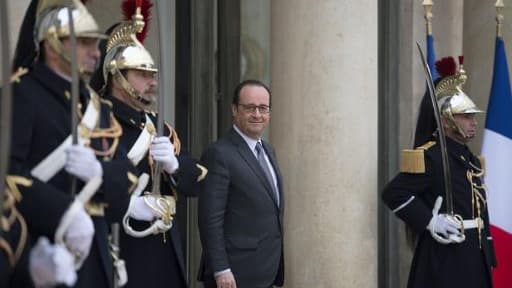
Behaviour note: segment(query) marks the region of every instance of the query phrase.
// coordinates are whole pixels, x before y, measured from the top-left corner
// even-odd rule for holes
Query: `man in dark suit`
[[[199,278],[208,287],[230,288],[235,287],[248,288],[282,286],[284,278],[283,240],[282,220],[284,201],[281,177],[274,152],[271,146],[260,138],[270,119],[270,91],[263,83],[253,80],[247,80],[237,85],[232,103],[233,127],[227,134],[209,147],[204,153],[202,159],[209,172],[204,181],[199,199],[199,229],[203,250]]]

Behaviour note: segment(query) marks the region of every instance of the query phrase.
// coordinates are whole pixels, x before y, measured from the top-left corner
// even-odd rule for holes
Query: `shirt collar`
[[[253,139],[246,135],[234,124],[233,127],[236,132],[242,137],[253,153],[255,153],[255,148],[257,143],[260,142],[261,144],[261,138],[257,140]]]

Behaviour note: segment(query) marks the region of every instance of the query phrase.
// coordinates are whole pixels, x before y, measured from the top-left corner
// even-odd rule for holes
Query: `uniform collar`
[[[145,112],[136,110],[131,107],[122,101],[110,94],[106,98],[111,101],[113,105],[112,109],[117,119],[130,125],[137,127],[142,128],[146,120]]]
[[[446,136],[446,140],[448,152],[452,156],[459,161],[463,162],[466,165],[470,165],[467,163],[471,162],[474,163],[474,157],[475,157],[469,148],[466,144],[462,144]]]
[[[45,64],[41,62],[37,62],[34,66],[32,70],[31,75],[43,86],[50,90],[54,95],[58,95],[58,99],[66,103],[70,103],[71,89],[71,82],[67,80],[60,76],[51,69]],[[88,102],[89,92],[84,82],[80,79],[79,86],[80,102],[85,106]]]

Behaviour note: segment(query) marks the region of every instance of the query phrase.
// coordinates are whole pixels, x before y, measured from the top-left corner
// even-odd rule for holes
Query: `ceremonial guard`
[[[183,253],[175,213],[175,206],[179,196],[196,196],[199,191],[199,181],[206,175],[206,169],[182,151],[176,131],[166,122],[164,136],[156,136],[157,117],[165,117],[152,112],[156,105],[161,105],[161,98],[157,101],[157,69],[151,56],[142,43],[146,33],[144,27],[148,18],[149,8],[153,5],[148,1],[127,1],[122,2],[124,15],[129,19],[109,29],[110,33],[108,40],[100,46],[105,48],[104,54],[103,69],[92,78],[96,88],[100,89],[103,97],[113,103],[113,110],[124,131],[121,137],[121,144],[129,148],[128,156],[140,172],[152,175],[145,193],[139,197],[134,193],[129,210],[123,222],[124,230],[120,236],[121,255],[126,263],[128,274],[128,283],[126,287],[187,287]],[[161,178],[159,189],[155,186],[156,172]],[[163,169],[157,170],[158,165]]]
[[[490,235],[485,186],[482,181],[485,170],[483,159],[475,156],[466,144],[475,137],[477,124],[475,116],[482,112],[462,90],[467,77],[462,65],[462,56],[459,60],[460,64],[457,72],[455,61],[451,56],[435,63],[437,70],[441,77],[434,89],[439,109],[438,119],[444,130],[437,129],[433,106],[422,105],[422,109],[432,110],[419,112],[427,119],[417,119],[425,126],[417,127],[416,139],[423,139],[424,134],[428,136],[429,140],[415,149],[402,151],[400,173],[385,187],[382,197],[387,206],[417,234],[417,241],[407,287],[414,288],[423,287],[427,288],[470,287],[479,288],[492,287],[491,268],[496,265],[492,239]],[[445,145],[440,141],[442,134],[446,135]],[[426,132],[425,127],[435,127]]]
[[[78,271],[78,278],[74,287],[111,287],[113,282],[113,258],[109,247],[108,232],[110,223],[120,222],[129,205],[129,192],[133,190],[137,181],[136,170],[126,156],[126,151],[118,142],[123,130],[111,112],[111,103],[102,99],[88,86],[87,82],[98,64],[100,53],[97,47],[99,39],[103,37],[94,19],[80,1],[39,1],[34,0],[27,11],[17,45],[15,63],[16,69],[13,88],[13,122],[10,164],[10,173],[27,179],[32,185],[14,185],[20,196],[18,208],[25,217],[30,235],[35,240],[42,236],[56,242],[61,242],[74,257],[74,265]],[[99,178],[103,182],[91,200],[87,201],[90,196],[81,198],[81,192],[75,200],[74,194]],[[74,69],[75,64],[79,70],[78,94],[71,92]],[[73,133],[71,122],[73,115],[78,115],[77,134]],[[74,144],[73,138],[78,138],[78,143]],[[78,188],[74,192],[73,181]],[[78,106],[70,105],[77,100]],[[44,283],[45,278],[35,283]],[[72,7],[65,6],[72,2]]]

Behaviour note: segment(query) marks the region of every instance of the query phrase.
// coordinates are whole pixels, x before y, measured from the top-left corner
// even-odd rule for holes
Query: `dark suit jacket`
[[[267,287],[283,284],[284,271],[282,220],[284,202],[281,177],[273,150],[268,143],[263,142],[263,146],[272,164],[276,174],[280,196],[280,203],[279,208],[276,202],[275,195],[265,175],[256,158],[245,141],[235,130],[231,129],[228,134],[209,147],[204,153],[202,159],[209,171],[202,185],[202,189],[199,199],[199,228],[203,251],[199,276],[199,280],[206,281],[213,279],[213,273],[230,268],[234,275],[238,287]]]

